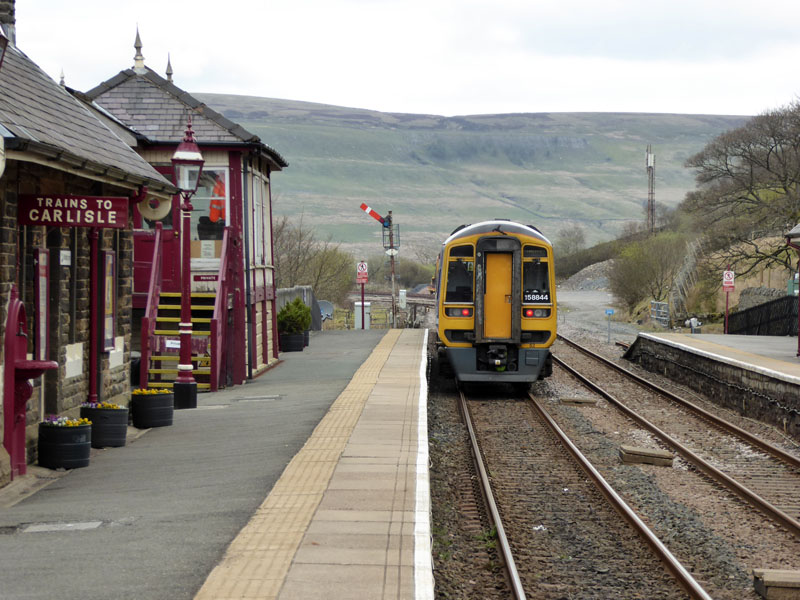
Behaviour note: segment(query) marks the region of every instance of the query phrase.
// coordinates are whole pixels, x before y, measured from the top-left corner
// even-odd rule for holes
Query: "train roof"
[[[512,233],[537,238],[546,244],[551,245],[550,241],[535,227],[530,225],[524,225],[513,221],[498,219],[472,224],[462,225],[454,230],[444,243],[447,244],[456,239],[493,232],[500,233]]]

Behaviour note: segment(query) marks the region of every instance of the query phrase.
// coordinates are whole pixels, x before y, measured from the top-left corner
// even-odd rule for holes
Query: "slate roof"
[[[258,136],[231,121],[145,66],[144,72],[137,72],[133,69],[127,69],[85,93],[86,97],[99,105],[133,130],[143,136],[152,144],[175,144],[182,141],[186,127],[188,110],[192,110],[192,127],[198,144],[238,145],[243,144],[256,147],[272,164],[276,171],[288,166],[286,161],[277,151],[263,143]]]
[[[85,172],[87,177],[98,176],[135,185],[146,185],[152,194],[171,195],[177,192],[177,188],[160,174],[63,87],[57,84],[20,50],[9,44],[0,72],[0,132],[4,136],[7,150],[23,151],[46,159],[65,167]]]

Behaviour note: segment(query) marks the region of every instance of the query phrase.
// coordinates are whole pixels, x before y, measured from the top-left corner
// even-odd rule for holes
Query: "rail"
[[[554,355],[553,361],[619,409],[623,413],[635,422],[658,437],[665,443],[673,448],[686,460],[713,480],[719,483],[751,505],[757,508],[768,517],[785,528],[794,535],[800,537],[800,522],[715,467],[670,435],[653,424],[573,368]],[[643,384],[703,416],[719,427],[729,432],[734,433],[766,452],[796,467],[798,463],[796,458],[731,424],[726,422],[677,396],[642,379]],[[639,383],[641,378],[610,362],[573,342],[571,344],[581,349],[584,353],[612,366],[617,370],[632,377]]]
[[[155,232],[152,261],[149,280],[145,312],[142,319],[141,336],[140,379],[139,384],[141,388],[148,388],[150,359],[154,337],[162,279],[162,258],[161,254],[162,244],[162,223],[158,220],[155,224]]]
[[[230,283],[233,272],[231,244],[231,227],[225,227],[223,236],[217,293],[210,325],[210,391],[217,391],[226,372],[225,365],[225,357],[227,353],[222,351],[227,347],[225,342],[228,332],[228,312],[229,308],[228,298],[230,291]]]
[[[460,407],[462,417],[467,428],[471,444],[473,459],[480,478],[481,489],[489,511],[489,515],[496,532],[501,554],[508,576],[512,592],[516,600],[522,600],[526,598],[507,537],[504,530],[499,512],[491,490],[491,485],[488,474],[483,462],[465,396],[463,392],[459,387]]]
[[[544,408],[532,395],[528,394],[531,407],[544,419],[550,429],[559,439],[563,445],[570,453],[583,471],[589,477],[612,506],[634,529],[647,543],[678,582],[681,587],[694,599],[711,600],[711,598],[686,569],[608,483],[561,429]]]
[[[649,389],[668,398],[672,401],[686,408],[720,428],[737,436],[748,443],[794,467],[800,468],[800,459],[789,453],[734,425],[675,394],[622,367],[602,356],[559,334],[558,338],[574,348],[620,373]]]

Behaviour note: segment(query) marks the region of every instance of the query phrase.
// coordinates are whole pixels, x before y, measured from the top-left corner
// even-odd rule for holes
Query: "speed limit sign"
[[[734,272],[730,270],[723,271],[723,291],[734,291]]]

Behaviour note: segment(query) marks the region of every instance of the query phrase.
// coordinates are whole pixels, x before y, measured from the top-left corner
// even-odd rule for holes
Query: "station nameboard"
[[[100,197],[67,195],[21,194],[19,198],[18,215],[18,223],[22,225],[70,227],[126,228],[128,224],[128,197]]]

